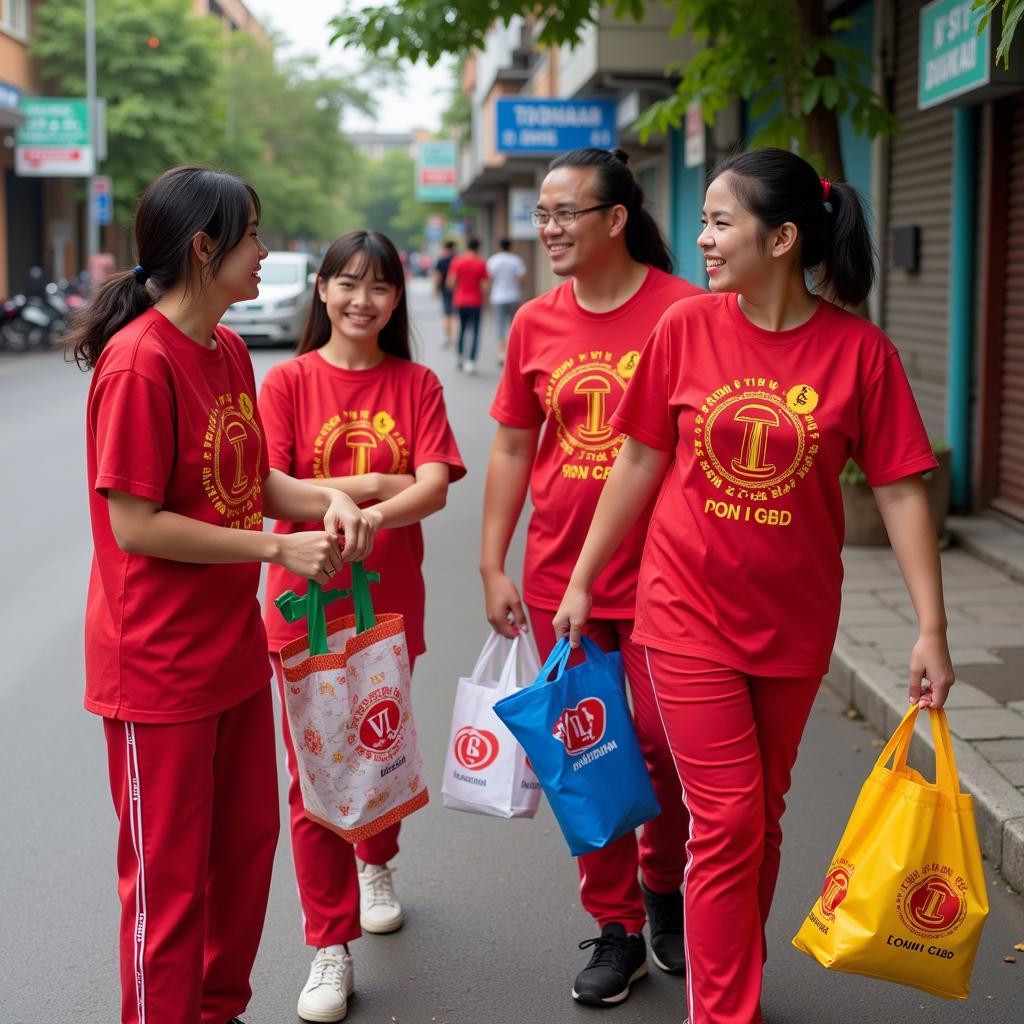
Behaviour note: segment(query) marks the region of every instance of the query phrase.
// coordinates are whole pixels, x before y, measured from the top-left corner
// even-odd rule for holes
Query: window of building
[[[28,0],[0,0],[0,28],[22,36],[28,36]]]

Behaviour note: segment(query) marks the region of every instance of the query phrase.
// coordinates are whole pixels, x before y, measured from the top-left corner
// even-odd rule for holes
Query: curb
[[[1024,892],[1024,796],[969,744],[954,735],[953,744],[962,789],[973,796],[979,841],[984,856],[1015,889]],[[867,659],[855,648],[839,640],[834,650],[826,683],[885,737],[890,737],[907,710],[905,679],[890,668]],[[934,747],[928,721],[919,717],[908,762],[927,777],[934,775]]]

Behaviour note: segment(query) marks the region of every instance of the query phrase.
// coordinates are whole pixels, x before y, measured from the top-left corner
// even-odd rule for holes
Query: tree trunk
[[[831,179],[842,180],[844,176],[842,155],[840,145],[839,122],[835,109],[828,110],[820,100],[810,114],[802,116],[806,132],[809,151],[821,158],[823,175]],[[798,23],[798,30],[807,45],[830,35],[829,20],[826,8],[826,0],[792,0]],[[836,69],[832,58],[823,55],[813,69],[816,76],[835,76]]]

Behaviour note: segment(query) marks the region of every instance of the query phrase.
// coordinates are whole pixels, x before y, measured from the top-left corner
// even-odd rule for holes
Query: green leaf
[[[822,91],[823,79],[819,78],[815,78],[808,82],[804,90],[801,102],[801,108],[805,116],[809,115],[817,105]]]

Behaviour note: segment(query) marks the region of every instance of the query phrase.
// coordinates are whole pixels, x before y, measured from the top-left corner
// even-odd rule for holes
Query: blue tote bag
[[[601,848],[660,813],[633,726],[624,691],[624,677],[620,654],[603,652],[591,639],[581,638],[586,660],[570,669],[566,667],[571,651],[567,637],[558,641],[534,684],[495,703],[494,711],[524,748],[574,857]]]

